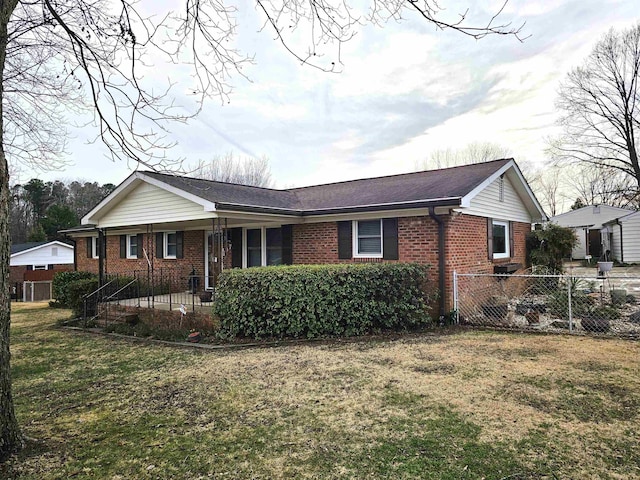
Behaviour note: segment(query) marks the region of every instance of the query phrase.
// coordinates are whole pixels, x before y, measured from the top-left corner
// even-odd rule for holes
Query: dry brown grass
[[[15,362],[23,376],[16,379],[20,416],[28,436],[45,439],[43,451],[22,459],[23,478],[62,478],[72,472],[75,478],[457,478],[575,478],[640,478],[640,447],[637,406],[640,401],[640,343],[580,337],[465,331],[448,334],[409,335],[401,340],[315,343],[288,347],[199,352],[140,345],[50,329],[56,311],[20,310],[15,325],[19,337],[14,347]],[[60,358],[55,370],[29,371],[22,363],[57,345]]]

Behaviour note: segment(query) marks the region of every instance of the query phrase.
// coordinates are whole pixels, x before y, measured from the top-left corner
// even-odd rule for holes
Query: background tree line
[[[115,185],[109,183],[101,185],[96,182],[92,182],[76,180],[70,181],[45,181],[35,178],[25,183],[11,186],[10,191],[9,226],[12,244],[34,241],[48,241],[64,238],[57,231],[79,225],[81,217],[115,189]]]

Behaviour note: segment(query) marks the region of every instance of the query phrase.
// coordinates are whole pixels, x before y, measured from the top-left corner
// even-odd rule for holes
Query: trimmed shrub
[[[65,271],[56,273],[53,278],[52,288],[53,290],[53,297],[60,306],[64,307],[71,308],[69,293],[69,284],[79,280],[92,279],[98,279],[97,275],[89,272],[79,271]]]
[[[99,286],[99,282],[98,278],[87,278],[69,282],[66,287],[68,299],[67,300],[67,307],[72,309],[74,314],[77,316],[81,316],[84,310],[83,299],[84,296],[97,290]],[[89,306],[88,314],[92,316],[95,312],[95,303]]]
[[[213,312],[220,318],[220,336],[224,338],[243,337],[266,338],[313,338],[325,336],[351,336],[386,330],[404,330],[424,325],[430,322],[427,292],[427,266],[413,264],[346,264],[342,265],[307,265],[235,269],[223,272],[219,279]]]

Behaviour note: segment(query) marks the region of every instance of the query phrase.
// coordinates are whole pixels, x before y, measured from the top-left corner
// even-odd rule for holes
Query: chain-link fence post
[[[453,296],[454,304],[455,324],[459,324],[459,317],[458,294],[458,278],[457,273],[454,269],[453,276]]]
[[[573,321],[572,288],[572,277],[570,276],[569,275],[567,283],[568,301],[568,310],[569,332],[573,334]]]

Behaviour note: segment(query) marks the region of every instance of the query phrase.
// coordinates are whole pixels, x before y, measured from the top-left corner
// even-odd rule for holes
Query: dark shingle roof
[[[10,249],[10,253],[11,255],[43,245],[44,245],[50,242],[47,241],[44,241],[40,242],[31,242],[19,244],[12,244]]]
[[[259,209],[283,210],[300,214],[316,214],[332,210],[364,208],[385,205],[404,205],[420,202],[436,204],[453,204],[455,199],[461,199],[512,159],[503,159],[494,161],[442,169],[348,181],[282,190],[270,189],[148,172],[144,174],[177,188],[223,207],[255,207]]]
[[[142,172],[146,175],[157,179],[167,184],[208,201],[213,202],[234,205],[243,205],[261,207],[269,207],[279,209],[296,210],[300,209],[295,195],[286,190],[279,190],[200,179],[163,174],[152,172]]]

